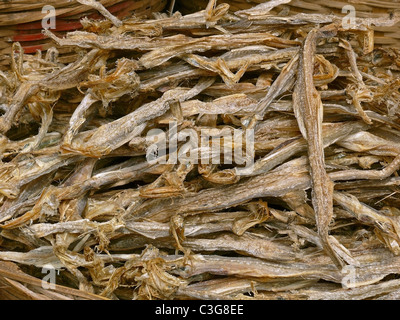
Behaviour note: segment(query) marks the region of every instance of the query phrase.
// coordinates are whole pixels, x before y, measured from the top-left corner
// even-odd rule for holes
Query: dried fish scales
[[[373,29],[396,24],[397,15],[387,22],[378,17],[358,18],[356,27],[348,30],[341,26],[341,17],[317,13],[275,14],[277,6],[291,4],[288,0],[265,2],[256,7],[233,12],[227,5],[210,0],[205,10],[188,15],[160,13],[154,18],[118,18],[104,8],[106,2],[80,1],[98,10],[106,20],[82,20],[83,29],[61,36],[48,30],[44,31],[54,47],[45,54],[26,55],[18,42],[9,47],[11,65],[0,76],[0,283],[6,287],[0,298],[29,299],[398,299],[400,255],[400,179],[400,52],[395,48],[374,48]],[[249,167],[235,155],[230,160],[224,152],[237,146],[254,158]],[[43,269],[57,268],[56,286],[43,288]],[[65,62],[58,53],[67,48],[76,50],[74,62]],[[154,142],[152,132],[157,135],[159,161],[152,161]],[[188,151],[209,162],[184,161]],[[205,137],[218,144],[218,149],[208,149],[201,143]],[[254,144],[244,139],[252,129],[254,133]]]

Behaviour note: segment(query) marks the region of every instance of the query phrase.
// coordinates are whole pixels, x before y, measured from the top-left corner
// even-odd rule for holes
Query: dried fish
[[[344,265],[337,256],[336,252],[332,249],[328,234],[329,234],[329,225],[333,215],[333,205],[332,201],[333,185],[325,170],[322,132],[323,110],[323,105],[320,96],[316,90],[312,79],[314,64],[314,57],[316,45],[316,41],[323,36],[324,32],[333,32],[329,28],[325,30],[312,29],[305,40],[300,58],[297,83],[293,93],[294,108],[294,112],[298,121],[300,130],[303,136],[308,141],[308,150],[311,172],[313,196],[313,203],[316,216],[316,220],[318,231],[322,241],[324,248],[338,266]]]
[[[229,5],[210,0],[204,10],[184,16],[178,12],[160,13],[153,18],[117,17],[105,9],[105,2],[78,0],[82,4],[97,10],[106,20],[81,19],[83,29],[65,34],[44,30],[46,53],[23,54],[23,44],[0,42],[1,54],[10,61],[8,67],[1,61],[0,83],[0,284],[33,299],[69,299],[74,295],[86,299],[393,299],[399,298],[400,217],[400,53],[397,49],[374,48],[375,27],[394,24],[399,19],[357,18],[355,28],[343,29],[341,16],[300,13],[287,17],[285,9],[275,16],[276,9],[290,0],[272,0],[249,9],[232,12]],[[43,289],[38,270],[50,266],[58,270],[56,289]],[[7,8],[20,8],[24,2],[16,1]],[[9,30],[1,29],[0,33],[9,36]]]

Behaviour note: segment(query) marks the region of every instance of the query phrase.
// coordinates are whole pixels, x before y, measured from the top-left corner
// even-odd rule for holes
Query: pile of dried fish
[[[228,6],[211,0],[205,10],[186,16],[161,14],[154,19],[143,20],[132,18],[117,23],[111,19],[101,21],[83,20],[84,31],[71,32],[62,38],[47,30],[45,34],[60,47],[74,47],[79,58],[71,64],[60,64],[56,48],[33,56],[19,54],[22,48],[14,42],[10,70],[0,73],[0,150],[0,227],[1,231],[0,272],[16,290],[22,288],[28,297],[73,298],[78,289],[85,295],[117,299],[392,299],[400,298],[400,177],[400,50],[385,48],[375,49],[373,27],[398,23],[396,14],[391,20],[361,19],[350,29],[343,28],[341,19],[334,15],[300,14],[293,16],[271,15],[271,9],[285,1],[274,0],[250,9],[231,13]],[[230,147],[254,158],[249,166],[235,153],[234,159],[226,159],[224,151]],[[191,147],[205,136],[225,148]],[[183,157],[188,153],[197,154],[198,158]],[[247,132],[253,132],[254,140],[248,139]]]
[[[63,36],[68,31],[73,31],[82,29],[82,23],[79,21],[84,18],[95,19],[103,19],[103,16],[99,14],[97,10],[101,11],[106,15],[113,13],[108,17],[112,20],[117,21],[134,15],[138,17],[150,17],[155,12],[162,11],[165,7],[167,0],[142,0],[138,1],[118,0],[100,0],[97,2],[93,0],[56,0],[48,1],[22,0],[4,1],[0,1],[0,55],[2,55],[0,62],[0,70],[9,65],[9,58],[3,59],[5,54],[11,54],[11,46],[13,42],[19,42],[23,48],[25,53],[34,53],[38,50],[45,51],[55,45],[41,32],[42,28],[49,28],[59,36]],[[75,56],[70,56],[71,48],[65,47],[59,50],[63,63],[67,63],[76,60]]]
[[[355,8],[355,16],[362,18],[386,18],[390,20],[390,16],[400,12],[400,2],[396,0],[332,0],[328,1],[324,0],[288,0],[279,2],[282,3],[271,10],[274,14],[282,16],[295,15],[299,13],[310,13],[333,14],[344,17],[350,13],[349,8]],[[383,25],[374,27],[375,35],[375,44],[382,46],[395,47],[400,48],[400,24],[394,25],[390,23],[387,25]],[[194,1],[180,0],[176,0],[176,5],[179,10],[186,14],[192,13],[205,8],[209,0],[198,0]],[[265,0],[225,0],[230,6],[230,11],[244,10],[261,3],[266,2]]]

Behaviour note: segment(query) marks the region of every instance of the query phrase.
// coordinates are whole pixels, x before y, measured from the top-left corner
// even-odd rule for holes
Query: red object
[[[37,34],[22,34],[12,37],[12,41],[15,42],[24,42],[35,41],[44,39],[48,38],[43,34],[41,33]]]

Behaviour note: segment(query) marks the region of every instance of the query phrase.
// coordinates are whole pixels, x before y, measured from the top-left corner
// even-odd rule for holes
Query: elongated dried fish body
[[[296,54],[287,64],[282,71],[278,77],[274,82],[269,89],[267,95],[263,99],[259,101],[257,111],[261,116],[265,113],[267,109],[274,99],[282,93],[289,89],[294,83],[294,77],[298,64],[299,56]]]
[[[228,38],[221,36],[212,36],[204,38],[194,39],[187,39],[187,42],[183,45],[167,47],[162,50],[154,50],[142,56],[140,60],[141,63],[148,68],[154,67],[163,63],[174,57],[184,53],[202,52],[214,49],[223,50],[229,48],[240,47],[246,45],[260,44],[260,43],[279,48],[285,48],[297,45],[297,41],[285,41],[280,38],[275,37],[267,33],[262,34],[249,34],[233,35]]]
[[[66,233],[83,234],[87,234],[99,232],[104,232],[111,233],[120,228],[124,227],[124,223],[119,223],[115,220],[110,220],[109,222],[99,223],[89,221],[89,220],[84,219],[82,220],[78,220],[66,222],[60,222],[55,225],[49,224],[36,224],[31,227],[27,227],[30,231],[34,233],[36,237],[41,238],[50,235],[58,233]]]
[[[250,9],[238,11],[235,13],[240,16],[244,15],[244,16],[261,15],[265,15],[269,13],[273,8],[283,4],[289,3],[291,1],[287,0],[272,0],[274,1],[270,1],[267,3],[262,3]]]
[[[191,284],[184,288],[178,290],[178,296],[186,296],[197,299],[212,300],[231,300],[240,299],[237,295],[252,292],[266,291],[279,292],[284,292],[288,290],[293,290],[300,289],[303,287],[308,287],[314,283],[314,280],[310,280],[298,281],[294,280],[282,281],[274,281],[260,282],[253,280],[242,279],[233,277],[224,277],[226,278],[204,281]]]
[[[170,230],[170,226],[166,223],[161,223],[152,221],[146,222],[148,221],[128,221],[125,225],[126,229],[146,237],[147,238],[152,239],[167,238],[171,235]],[[225,221],[223,221],[212,223],[193,224],[189,224],[185,222],[184,229],[184,233],[185,237],[194,237],[200,235],[232,230],[233,224],[233,219],[227,219],[221,212],[220,216],[224,216]]]
[[[351,45],[348,41],[342,39],[341,42],[347,53],[347,57],[349,58],[351,68],[354,76],[357,82],[356,86],[353,90],[350,85],[347,90],[352,97],[353,103],[362,119],[367,123],[371,125],[372,121],[368,116],[363,109],[361,105],[362,98],[367,97],[367,101],[372,101],[372,94],[365,85],[363,81],[363,77],[358,69],[356,59],[356,55]]]
[[[376,170],[347,170],[336,172],[330,173],[329,175],[334,181],[347,180],[366,179],[377,180],[381,180],[389,178],[393,174],[397,172],[400,168],[400,155],[398,155],[390,164],[380,171]]]
[[[296,255],[290,248],[280,244],[250,236],[246,234],[240,237],[236,236],[224,235],[216,238],[206,239],[187,239],[182,242],[182,245],[196,251],[231,251],[233,250],[266,260],[277,261],[285,261],[287,262],[296,260]]]
[[[107,73],[101,71],[99,76],[89,75],[87,81],[80,84],[81,88],[84,87],[90,88],[90,92],[98,99],[102,101],[104,106],[107,107],[109,103],[117,100],[124,95],[128,94],[134,97],[136,92],[139,88],[140,79],[135,72],[139,67],[137,62],[133,60],[122,58],[117,61],[115,69]]]
[[[362,152],[367,152],[374,155],[396,156],[399,154],[400,146],[399,141],[393,141],[384,139],[369,132],[364,131],[362,132],[356,133],[341,141],[338,144],[353,151]]]
[[[357,155],[339,156],[340,157],[335,156],[326,160],[327,165],[345,166],[348,167],[352,165],[356,164],[362,168],[363,169],[371,169],[372,164],[378,163],[383,160],[382,159],[382,158],[378,156],[362,156],[355,154]]]
[[[192,54],[184,55],[183,59],[193,66],[211,71],[220,75],[228,86],[232,86],[234,83],[238,83],[246,70],[255,70],[251,66],[271,61],[275,63],[289,59],[298,52],[298,48],[288,48],[261,54],[251,54],[237,57],[237,55],[232,59],[227,59],[228,55],[226,53],[220,57],[211,59]],[[230,70],[237,70],[236,75]]]
[[[122,25],[122,23],[119,19],[114,16],[99,2],[92,0],[76,0],[80,3],[91,7],[96,9],[104,16],[111,21],[112,21],[113,24],[118,27]]]
[[[0,223],[10,219],[17,214],[19,214],[21,211],[34,205],[39,198],[42,191],[53,181],[54,174],[46,174],[38,178],[27,184],[22,188],[18,198],[14,199],[7,199],[2,205],[0,209]]]
[[[244,173],[243,175],[255,176],[261,173],[265,173],[289,158],[306,149],[307,145],[306,139],[298,138],[294,138],[284,142],[264,157],[256,161],[250,170],[248,170],[249,174]],[[321,132],[324,146],[326,147],[352,135],[354,131],[359,131],[366,127],[365,125],[355,122],[349,122],[345,124],[326,124],[322,133]]]
[[[141,80],[140,87],[140,92],[152,92],[163,86],[167,85],[171,82],[176,82],[183,78],[186,79],[196,79],[200,77],[211,77],[215,75],[207,70],[198,69],[186,64],[177,63],[170,66],[166,66],[160,70],[161,69],[156,70],[146,71],[140,73]]]
[[[212,255],[208,256],[202,255],[196,255],[191,266],[188,265],[184,270],[174,271],[184,277],[186,277],[208,272],[215,274],[227,276],[234,276],[243,273],[257,279],[281,279],[322,279],[344,285],[349,281],[348,270],[343,272],[339,271],[334,265],[321,263],[314,261],[310,264],[306,263],[293,263],[289,264],[281,263],[274,263],[252,258],[243,259],[245,258],[224,257]],[[354,268],[354,279],[352,279],[352,288],[356,288],[378,283],[386,276],[398,268],[399,262],[398,257],[368,263],[363,263]]]
[[[86,119],[85,115],[89,110],[92,105],[98,100],[89,93],[84,97],[79,105],[76,109],[70,120],[70,124],[65,136],[64,137],[64,144],[69,145],[67,144],[71,144],[73,137],[79,129],[84,123]]]
[[[75,199],[65,201],[61,203],[59,208],[60,216],[60,221],[68,221],[78,219],[80,219],[85,208],[87,203],[87,196],[83,195]],[[82,183],[87,180],[91,178],[93,170],[97,160],[89,158],[84,160],[81,164],[77,166],[76,171],[64,182],[63,186],[70,186],[75,184]]]
[[[254,110],[256,101],[250,98],[244,94],[235,94],[226,96],[216,99],[211,102],[205,102],[197,100],[192,100],[186,101],[181,104],[183,116],[188,117],[193,115],[202,114],[221,114],[221,110],[224,110],[224,113],[229,114],[251,114]]]
[[[386,244],[396,255],[400,254],[400,245],[399,230],[400,232],[399,224],[396,217],[387,217],[373,209],[359,202],[354,196],[343,194],[344,193],[334,192],[334,200],[345,209],[354,215],[359,220],[366,223],[376,226],[383,234],[387,235],[387,239],[383,238]]]
[[[111,37],[107,36],[95,35],[85,32],[78,32],[70,33],[67,39],[61,39],[46,29],[43,34],[50,37],[60,45],[65,46],[76,45],[85,48],[100,48],[104,50],[141,50],[150,51],[142,56],[139,62],[149,69],[158,66],[179,55],[188,53],[201,52],[214,49],[221,50],[241,47],[247,45],[255,45],[264,44],[278,48],[286,48],[298,45],[297,41],[283,39],[273,36],[269,33],[254,33],[233,35],[228,38],[226,36],[214,35],[208,37],[196,38],[187,37],[182,34],[162,38],[150,39],[139,39],[127,36]],[[163,46],[163,49],[158,49]]]
[[[305,158],[302,158],[293,160],[270,172],[260,176],[254,177],[247,181],[232,186],[220,188],[212,188],[204,190],[196,194],[180,199],[176,199],[174,204],[171,205],[169,201],[160,202],[153,205],[146,203],[134,213],[135,215],[149,218],[155,221],[165,221],[173,212],[178,213],[196,213],[210,211],[214,211],[239,205],[247,202],[252,199],[271,196],[276,197],[282,196],[288,192],[296,190],[307,190],[310,186],[310,180],[308,174],[307,162]],[[281,177],[285,177],[284,181]]]
[[[252,278],[268,279],[277,278],[288,278],[314,279],[318,278],[340,283],[341,276],[339,271],[332,265],[317,265],[311,266],[307,264],[295,263],[287,264],[281,263],[272,263],[258,259],[252,258],[241,258],[226,257],[211,255],[197,255],[192,258],[192,265],[188,265],[185,269],[175,271],[183,277],[188,277],[207,272],[219,275],[230,276],[245,275]]]
[[[314,57],[317,39],[323,36],[323,30],[313,29],[308,35],[304,43],[302,52],[300,58],[298,75],[295,90],[293,94],[294,106],[294,111],[299,124],[299,128],[308,144],[308,150],[311,172],[312,186],[313,195],[312,199],[316,217],[317,226],[324,248],[338,266],[343,266],[341,260],[331,246],[328,235],[329,233],[329,225],[333,216],[333,184],[325,171],[324,150],[322,134],[323,108],[322,102],[319,94],[315,88],[313,81]],[[328,29],[327,32],[332,31]]]
[[[119,34],[112,36],[102,35],[98,35],[94,33],[83,31],[76,31],[68,33],[66,38],[60,38],[48,30],[46,29],[42,32],[47,36],[55,41],[59,46],[77,46],[83,48],[99,48],[105,50],[146,50],[146,51],[154,49],[158,47],[173,43],[178,43],[185,40],[187,38],[181,34],[163,38],[161,37],[156,40],[151,41],[149,38],[138,38],[125,35],[119,35]]]
[[[59,168],[80,160],[82,158],[70,155],[60,156],[58,152],[53,153],[56,150],[49,150],[49,154],[37,157],[24,159],[20,161],[16,158],[10,163],[2,165],[0,169],[0,177],[2,178],[2,182],[0,185],[0,192],[10,198],[15,198],[19,192],[19,188],[28,183],[41,176],[51,172]]]
[[[339,289],[331,291],[327,291],[323,292],[320,290],[305,289],[302,293],[300,289],[295,294],[305,295],[309,300],[363,300],[372,299],[377,297],[378,301],[382,296],[389,295],[386,293],[394,291],[398,291],[398,286],[399,284],[397,280],[389,280],[391,281],[366,286],[358,288],[354,288],[351,290],[343,289]],[[394,295],[391,300],[396,300]]]
[[[0,256],[2,260],[18,262],[19,263],[29,265],[33,265],[39,267],[43,267],[46,265],[51,265],[55,268],[62,268],[63,266],[54,254],[52,246],[44,246],[37,249],[30,251],[26,253],[10,252],[1,252]]]
[[[170,108],[168,102],[177,99],[180,101],[185,101],[198,94],[213,83],[207,79],[203,79],[197,86],[191,89],[174,89],[166,92],[162,97],[155,101],[148,103],[131,113],[125,116],[100,127],[97,129],[78,134],[72,141],[71,145],[62,145],[65,150],[85,154],[91,157],[98,157],[109,154],[113,150],[132,140],[133,137],[138,135],[137,127],[146,122],[162,115]]]
[[[35,116],[39,115],[41,119],[42,124],[38,133],[34,141],[27,147],[23,149],[23,152],[29,152],[37,148],[45,137],[50,126],[52,120],[53,114],[53,112],[50,106],[50,103],[30,103],[32,104],[28,104],[31,113]]]
[[[164,97],[154,102],[143,106],[138,110],[124,117],[102,126],[100,128],[90,131],[78,134],[72,142],[70,146],[63,146],[66,150],[76,152],[83,153],[93,157],[100,157],[109,153],[115,149],[130,141],[137,133],[135,130],[136,127],[146,121],[161,115],[167,111],[169,107],[166,102],[170,100],[183,90],[176,89],[164,95]]]
[[[15,94],[13,99],[14,101],[12,105],[8,107],[7,111],[0,119],[0,132],[4,133],[8,131],[11,127],[13,121],[18,112],[20,111],[24,104],[29,98],[38,93],[40,89],[38,84],[26,83],[22,83],[18,90]]]

